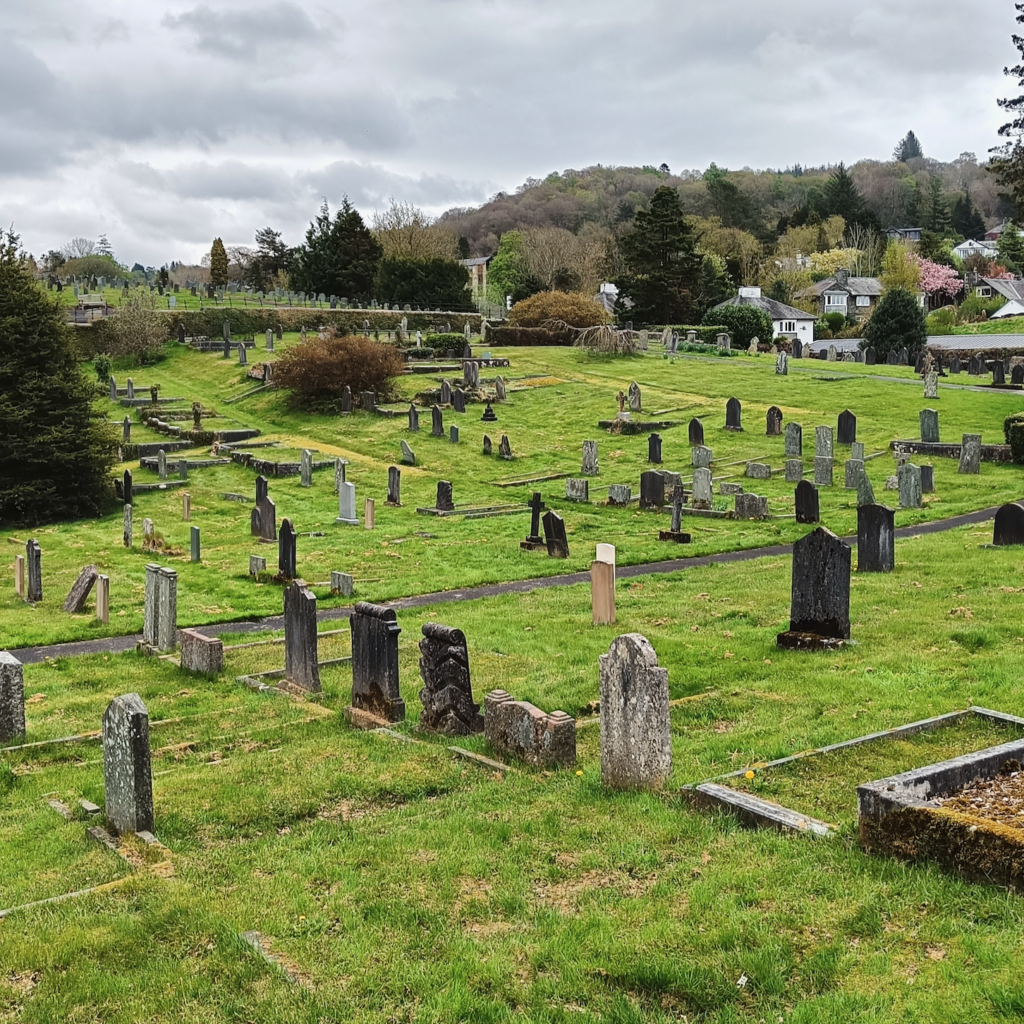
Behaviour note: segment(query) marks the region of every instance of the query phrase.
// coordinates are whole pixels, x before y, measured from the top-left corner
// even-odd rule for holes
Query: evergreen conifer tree
[[[228,283],[228,257],[222,239],[218,237],[213,240],[210,256],[210,266],[211,284],[217,287],[225,287]]]
[[[16,235],[9,230],[0,242],[0,525],[32,525],[39,522],[98,515],[113,492],[109,475],[117,454],[117,437],[107,424],[92,417],[93,387],[80,372],[64,308],[37,285],[25,268]]]
[[[916,296],[904,288],[894,288],[884,295],[864,329],[865,342],[874,348],[879,361],[883,360],[890,351],[899,351],[906,347],[912,359],[927,343],[927,333],[925,316]]]
[[[922,158],[924,155],[921,145],[912,129],[897,145],[894,150],[893,159],[898,162],[905,162],[911,159]]]
[[[967,189],[964,196],[958,198],[951,209],[950,219],[953,230],[966,239],[980,239],[984,237],[986,230],[984,219],[973,203],[969,189]]]
[[[864,197],[859,191],[844,164],[840,163],[837,169],[824,185],[824,198],[825,210],[821,212],[823,217],[837,215],[842,216],[848,226],[877,227],[877,218],[867,207]]]
[[[374,278],[383,253],[382,248],[346,195],[333,220],[326,199],[307,230],[305,244],[296,251],[291,277],[294,284],[303,291],[327,294],[367,303],[372,296]]]

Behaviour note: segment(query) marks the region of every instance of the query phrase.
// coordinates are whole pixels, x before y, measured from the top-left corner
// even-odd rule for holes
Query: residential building
[[[914,242],[921,242],[923,228],[918,227],[913,227],[899,228],[891,227],[886,230],[887,237],[892,240]]]
[[[855,318],[869,316],[882,296],[883,290],[881,283],[877,278],[865,277],[851,277],[848,270],[838,270],[835,276],[816,283],[796,294],[796,299],[812,299],[818,304],[820,316],[829,313],[838,313]]]
[[[744,305],[753,306],[767,312],[773,323],[773,340],[779,338],[799,339],[803,345],[809,345],[814,339],[814,331],[815,315],[762,295],[759,287],[741,287],[736,297],[712,308],[717,309],[733,305]]]
[[[997,249],[995,244],[984,241],[970,240],[966,240],[952,249],[953,253],[963,260],[973,256],[981,256],[988,259],[996,258],[997,254]]]
[[[487,268],[494,256],[466,259],[460,261],[468,270],[474,300],[483,298],[487,290]]]

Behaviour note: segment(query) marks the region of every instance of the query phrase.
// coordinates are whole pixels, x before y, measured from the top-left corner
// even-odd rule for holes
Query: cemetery
[[[1021,409],[1018,393],[950,374],[929,391],[913,366],[650,349],[632,358],[594,356],[569,348],[498,347],[473,334],[471,356],[398,378],[393,403],[360,394],[339,414],[302,412],[274,385],[256,390],[237,353],[176,344],[144,376],[168,396],[200,435],[172,441],[143,406],[123,407],[117,380],[94,407],[125,435],[116,474],[121,506],[95,519],[0,532],[9,574],[0,602],[0,959],[17,983],[0,988],[0,1019],[67,1020],[87,1005],[101,1019],[700,1021],[1011,1020],[1022,1008],[1017,984],[1024,832],[995,802],[1020,791],[1024,494],[1002,425]],[[271,362],[301,340],[289,329],[244,348],[249,364]]]

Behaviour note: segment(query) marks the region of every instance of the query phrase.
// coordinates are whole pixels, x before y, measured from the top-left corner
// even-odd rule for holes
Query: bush
[[[94,367],[98,380],[105,383],[109,377],[112,365],[112,361],[108,355],[101,353],[94,358]]]
[[[103,337],[107,353],[114,356],[134,356],[139,366],[153,359],[160,351],[167,338],[165,322],[154,307],[155,301],[151,295],[140,290],[133,292],[125,299],[114,313],[103,322]]]
[[[721,325],[730,333],[733,347],[747,348],[754,337],[764,341],[770,341],[774,333],[773,323],[767,312],[751,305],[728,304],[708,310],[703,319],[705,323],[715,323]]]
[[[906,347],[912,360],[927,343],[927,331],[924,313],[916,297],[906,289],[896,288],[886,293],[877,306],[863,333],[866,343],[874,348],[879,362],[883,361],[890,351],[899,351]]]
[[[985,299],[972,292],[966,297],[957,310],[957,322],[962,323],[978,322],[986,320],[1006,303],[1005,298],[1001,296]]]
[[[541,292],[514,304],[509,312],[507,322],[510,327],[525,328],[547,327],[554,322],[563,322],[571,327],[584,328],[602,325],[611,322],[608,313],[599,302],[582,294],[556,291]]]
[[[1004,435],[1006,443],[1010,446],[1012,458],[1015,463],[1024,463],[1024,413],[1016,413],[1006,418],[1004,422]]]
[[[428,334],[423,338],[426,344],[436,349],[440,349],[444,350],[457,348],[461,350],[464,346],[465,342],[465,338],[464,334],[453,332],[448,333]]]
[[[823,316],[815,321],[814,328],[814,340],[828,340],[833,338],[832,328],[828,320]]]
[[[571,346],[574,340],[570,332],[537,327],[530,328],[504,327],[488,327],[487,342],[495,347],[540,347]]]
[[[387,401],[396,395],[395,379],[403,373],[403,359],[395,347],[357,335],[340,337],[331,332],[325,337],[309,336],[306,342],[288,349],[275,363],[275,380],[278,385],[290,391],[295,404],[314,411],[335,412],[340,410],[342,392],[347,384],[356,399],[362,391],[374,391],[379,401]]]
[[[932,336],[952,335],[956,320],[955,312],[947,306],[930,314],[926,319],[927,333]]]
[[[825,313],[820,319],[827,323],[827,328],[832,335],[836,335],[847,326],[845,314],[837,312]]]

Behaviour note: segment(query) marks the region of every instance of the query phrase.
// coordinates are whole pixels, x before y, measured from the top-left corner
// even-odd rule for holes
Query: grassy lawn
[[[242,367],[215,354],[200,354],[172,345],[160,365],[131,373],[141,384],[160,383],[162,393],[217,410],[211,426],[253,426],[294,453],[304,447],[349,459],[348,478],[356,484],[359,515],[364,497],[377,499],[375,531],[335,524],[337,505],[331,470],[315,473],[313,488],[303,489],[297,476],[270,480],[279,520],[290,517],[298,532],[298,572],[312,584],[326,584],[333,569],[354,575],[358,599],[376,600],[586,569],[599,541],[616,544],[620,566],[791,541],[807,531],[792,518],[794,489],[783,480],[783,438],[765,436],[765,410],[774,403],[804,428],[804,464],[811,471],[815,425],[831,424],[847,406],[858,415],[858,436],[872,455],[867,468],[879,500],[896,501],[882,486],[896,468],[887,447],[892,439],[918,437],[918,411],[929,404],[939,407],[943,440],[981,431],[985,441],[1001,442],[1004,416],[1021,409],[1021,395],[1010,392],[977,393],[943,386],[939,400],[926,403],[910,368],[791,361],[789,377],[777,377],[771,357],[663,359],[655,353],[629,360],[603,360],[565,349],[494,349],[510,359],[508,402],[496,406],[498,424],[480,423],[482,406],[470,404],[465,415],[446,410],[444,424],[459,423],[461,444],[430,436],[430,410],[422,409],[420,433],[409,434],[405,417],[389,419],[358,412],[348,417],[312,416],[289,408],[283,395],[272,390],[226,405],[249,386]],[[43,547],[44,602],[32,608],[21,603],[8,585],[0,593],[0,632],[7,647],[135,632],[141,628],[144,567],[155,555],[141,550],[141,520],[152,518],[168,549],[154,559],[179,571],[179,626],[279,614],[282,604],[281,588],[248,577],[248,555],[258,552],[276,567],[276,547],[255,543],[249,532],[250,506],[222,498],[228,492],[253,495],[255,473],[236,464],[190,472],[191,524],[181,521],[181,488],[135,497],[135,548],[122,548],[120,510],[99,519],[0,534],[9,575],[21,544],[34,535]],[[662,431],[664,468],[691,475],[686,423],[694,415],[702,418],[717,480],[741,481],[746,460],[767,461],[778,475],[769,482],[747,481],[747,489],[767,495],[776,518],[764,522],[688,519],[694,542],[686,549],[657,541],[668,517],[604,505],[606,485],[628,482],[636,495],[647,458],[647,436],[615,436],[598,429],[597,420],[613,418],[616,393],[633,379],[643,388],[644,417],[680,422]],[[566,519],[572,557],[564,562],[519,550],[518,541],[528,533],[529,513],[478,520],[420,516],[416,507],[433,507],[438,479],[452,480],[456,504],[478,506],[527,501],[534,488]],[[897,512],[897,526],[952,516],[1021,497],[1021,468],[984,464],[980,477],[959,477],[954,460],[935,465],[936,494],[925,496],[925,508]],[[67,616],[59,607],[81,567],[92,562],[111,578],[111,622],[106,628],[95,620],[92,600],[83,615]],[[591,505],[566,503],[563,480],[498,486],[533,476],[579,473],[582,440],[598,439],[601,475],[591,481]],[[836,445],[835,487],[821,491],[822,521],[842,536],[856,532],[855,492],[843,490],[843,461],[850,451]],[[402,468],[402,508],[385,507],[388,466],[399,463],[401,438],[411,442],[418,465]],[[496,442],[507,432],[516,460],[507,462],[481,454],[484,432]],[[724,402],[735,394],[743,404],[744,433],[724,431]],[[405,400],[437,381],[411,375],[399,382]],[[189,525],[202,530],[202,563],[189,562]],[[118,423],[126,411],[102,397],[96,407]],[[159,440],[158,434],[136,425],[132,440]],[[158,479],[133,463],[136,484]],[[318,587],[322,605],[340,602]],[[290,334],[277,350],[298,342]]]
[[[238,673],[282,666],[281,645],[229,649],[220,678],[193,678],[164,660],[100,655],[25,667],[29,742],[95,730],[111,696],[137,690],[150,708],[157,837],[169,848],[173,870],[130,869],[119,857],[87,842],[79,798],[104,803],[99,743],[90,739],[0,754],[0,909],[114,881],[114,888],[0,919],[0,1021],[285,1021],[819,1022],[884,1021],[1000,1022],[1018,1019],[1024,1005],[1018,974],[1024,908],[1018,896],[948,877],[932,867],[865,857],[857,847],[851,810],[855,784],[1008,738],[1006,731],[974,722],[898,743],[884,742],[806,765],[808,774],[760,774],[757,791],[838,823],[839,833],[826,841],[741,830],[729,816],[695,814],[679,798],[679,787],[723,772],[974,704],[1020,714],[1024,553],[982,547],[989,529],[965,529],[897,543],[894,574],[854,576],[851,593],[852,647],[817,656],[776,650],[773,637],[788,621],[790,559],[779,557],[619,583],[617,625],[591,627],[586,585],[400,613],[401,684],[410,719],[397,728],[419,744],[354,731],[341,715],[352,681],[347,666],[323,669],[324,694],[311,702],[254,693],[233,682]],[[612,794],[601,787],[598,727],[580,728],[578,769],[546,772],[519,765],[499,774],[452,756],[445,740],[413,731],[420,708],[416,639],[428,618],[466,630],[476,699],[498,686],[545,709],[578,713],[598,696],[597,658],[617,634],[636,630],[649,637],[669,675],[672,710],[673,775],[663,794]],[[238,936],[256,929],[291,974],[260,959]],[[321,659],[348,653],[344,633],[322,638]],[[74,809],[78,820],[67,823],[44,803],[55,797]],[[486,753],[482,737],[460,743]]]

